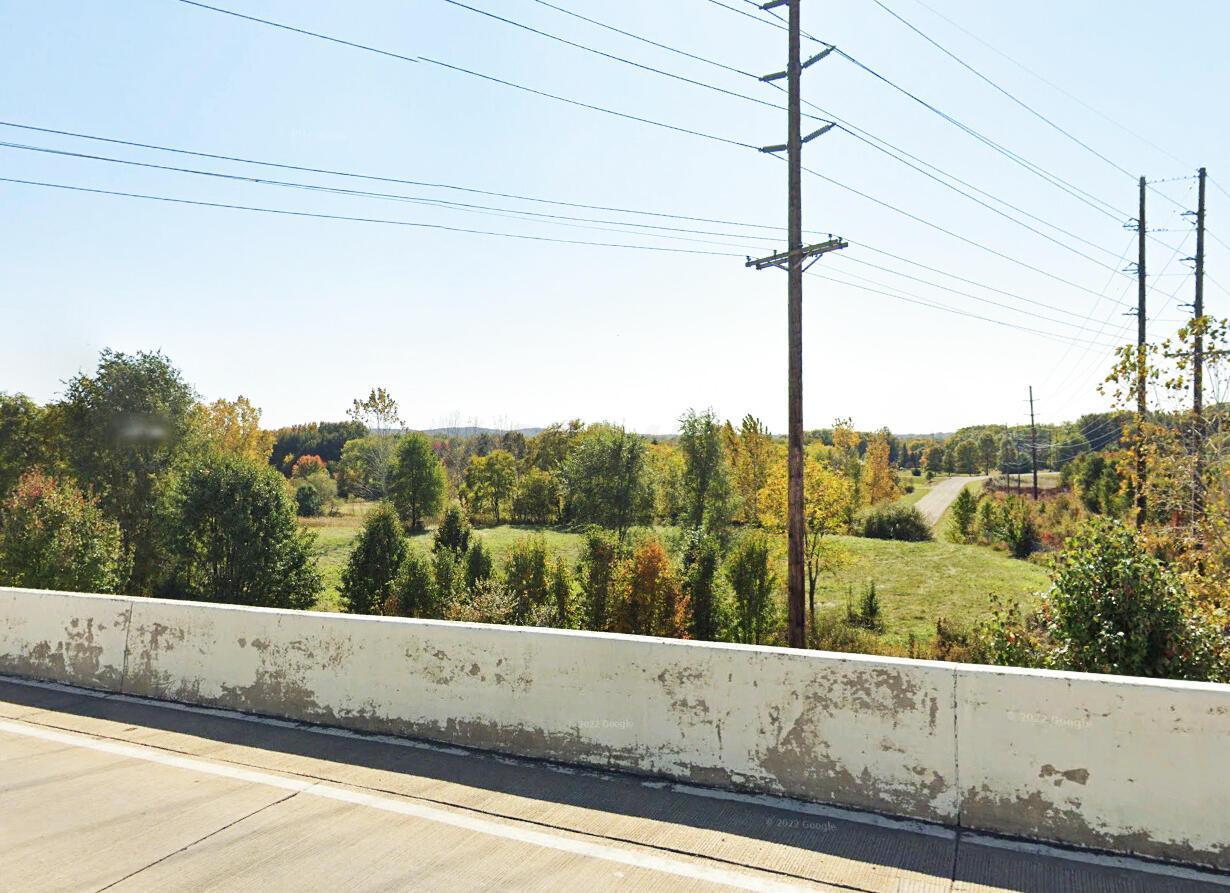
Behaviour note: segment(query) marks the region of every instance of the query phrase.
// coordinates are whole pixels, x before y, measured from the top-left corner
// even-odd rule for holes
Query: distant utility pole
[[[1139,530],[1145,523],[1146,501],[1144,490],[1145,464],[1142,434],[1146,411],[1146,344],[1147,328],[1146,247],[1147,230],[1146,219],[1146,179],[1142,176],[1139,181],[1138,254],[1137,270],[1138,280],[1138,304],[1136,313],[1138,320],[1137,347],[1137,413],[1136,472],[1136,525]]]
[[[768,82],[785,77],[788,83],[788,138],[786,144],[767,147],[760,151],[770,153],[786,152],[788,165],[788,251],[757,260],[748,259],[747,265],[758,270],[786,265],[788,273],[788,642],[791,647],[806,648],[804,544],[804,467],[802,401],[802,302],[804,261],[848,246],[845,241],[831,238],[826,242],[809,246],[803,244],[801,175],[803,145],[835,126],[831,122],[806,136],[801,135],[801,72],[831,52],[830,47],[801,63],[800,0],[772,0],[761,7],[765,11],[787,4],[789,13],[788,38],[788,65],[785,71],[765,76],[762,80]]]
[[[1203,484],[1202,480],[1203,466],[1202,456],[1204,435],[1203,402],[1203,378],[1204,342],[1202,329],[1204,312],[1203,293],[1204,266],[1205,204],[1206,170],[1203,166],[1198,172],[1197,240],[1195,259],[1195,293],[1193,311],[1196,327],[1194,343],[1193,376],[1193,431],[1194,453],[1193,486],[1193,524],[1197,523],[1203,511]]]
[[[1034,501],[1037,501],[1039,496],[1038,481],[1037,438],[1032,387],[1029,387],[1029,394],[1031,425],[1031,445],[1032,467],[1032,489]]]

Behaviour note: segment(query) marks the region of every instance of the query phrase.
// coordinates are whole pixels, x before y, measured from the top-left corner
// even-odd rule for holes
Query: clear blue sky
[[[534,426],[573,417],[619,421],[646,432],[671,431],[682,409],[711,405],[732,419],[751,411],[780,431],[785,423],[785,274],[744,270],[742,259],[548,244],[503,238],[172,205],[0,183],[0,389],[51,400],[76,371],[92,369],[100,348],[164,350],[207,399],[248,395],[272,425],[341,417],[352,398],[379,384],[394,392],[411,427],[464,422]],[[785,165],[756,153],[575,108],[429,65],[405,63],[168,1],[0,0],[0,120],[189,149],[587,203],[768,224],[784,224]],[[1230,125],[1222,111],[1230,67],[1222,45],[1230,27],[1230,5],[1216,0],[997,3],[927,0],[933,9],[1164,149],[1162,153],[1025,72],[914,0],[884,0],[891,8],[1128,171],[1159,179],[1191,174],[1200,163],[1230,185]],[[815,428],[847,415],[860,427],[919,432],[1026,419],[1026,386],[1034,384],[1041,419],[1056,420],[1105,406],[1094,390],[1108,350],[1069,344],[808,277],[805,309],[806,424]],[[575,98],[760,146],[784,139],[784,114],[607,61],[438,1],[328,3],[315,0],[217,0],[217,5],[406,54],[435,58]],[[990,255],[809,176],[805,178],[805,225],[858,242],[815,270],[863,276],[975,314],[1102,342],[1134,325],[1118,306]],[[1006,146],[1131,215],[1136,183],[1021,110],[867,0],[805,1],[805,27]],[[804,95],[835,114],[1110,252],[1057,236],[1114,268],[1134,234],[1034,177],[834,54],[808,71]],[[768,253],[775,244],[706,236],[736,247],[664,241],[413,204],[230,182],[2,148],[0,176],[207,201],[426,222],[567,238]],[[1004,220],[836,130],[808,146],[809,167],[1115,300],[1134,301],[1134,283]],[[785,35],[703,0],[558,0],[558,5],[754,73],[782,68]],[[530,0],[469,0],[474,5],[619,55],[775,102],[777,91],[594,28]],[[0,127],[0,140],[249,175],[255,169]],[[1152,298],[1157,331],[1176,329],[1191,278],[1163,276]],[[889,260],[866,244],[1069,311],[1066,316]],[[875,262],[1027,310],[1015,313],[858,265]],[[460,194],[266,171],[265,176],[458,200]],[[1230,242],[1227,195],[1209,186],[1209,230]],[[1150,223],[1184,229],[1176,206],[1151,193]],[[1230,286],[1229,251],[1209,239],[1209,274]],[[1172,250],[1151,244],[1151,270],[1184,271]],[[1209,284],[1208,312],[1230,315],[1230,295]],[[1190,180],[1158,185],[1161,191],[1194,206]],[[1086,332],[1031,317],[1033,311],[1078,324],[1092,311]],[[534,209],[534,205],[478,198],[479,203]],[[1177,245],[1186,231],[1157,235]]]

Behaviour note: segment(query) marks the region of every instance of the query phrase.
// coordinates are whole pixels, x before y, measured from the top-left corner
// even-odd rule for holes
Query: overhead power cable
[[[73,158],[264,185],[350,196],[394,201],[523,219],[532,219],[563,226],[586,224],[577,228],[624,232],[628,230],[607,227],[627,227],[636,229],[711,236],[767,242],[779,241],[769,236],[696,229],[602,218],[590,218],[530,211],[401,194],[342,188],[317,184],[278,180],[139,161],[0,141],[0,147]],[[654,232],[645,234],[661,238],[679,239],[684,237]],[[733,247],[746,247],[746,243],[739,245],[712,242]],[[706,241],[685,237],[684,241]],[[587,224],[599,224],[604,226],[591,226]]]
[[[991,323],[1064,343],[1075,340],[1065,336],[974,313],[924,299],[896,290],[891,292],[858,284],[814,271],[807,271],[807,275],[812,276],[854,288],[910,303]]]
[[[222,14],[325,41],[408,62],[417,62],[417,58],[328,35],[219,7],[213,6],[193,0],[179,0],[181,3]]]
[[[1133,174],[1025,102],[1008,90],[956,55],[892,9],[881,0],[872,1],[888,14],[931,45],[1014,103],[1058,132],[1074,143],[1095,156],[1116,170],[1135,179]]]
[[[1,120],[0,125],[26,131],[67,137],[198,158],[252,165],[275,169],[317,174],[367,181],[447,190],[532,203],[624,214],[632,214],[658,218],[784,232],[783,226],[741,222],[727,219],[704,217],[596,204],[590,204],[511,193],[445,183],[347,171],[193,150],[80,132],[49,128]]]
[[[1085,244],[1113,257],[1113,252],[1058,225],[1029,212],[962,179],[841,118],[809,101],[805,104],[825,117],[814,119],[834,122],[849,135],[902,164],[1006,219],[1029,230],[1066,250],[1093,262],[1104,264],[1064,242],[1038,230],[998,208],[987,204],[942,178],[953,181],[1024,216],[1050,227],[1068,238]],[[760,82],[761,78],[751,73],[644,37],[572,11],[544,0],[534,0],[542,5],[593,25],[650,45]],[[563,41],[571,45],[620,62],[626,60],[571,41]],[[475,9],[480,13],[519,27],[527,27],[518,22]],[[672,78],[678,75],[653,68],[646,69]],[[468,9],[474,8],[455,0],[444,1]],[[537,29],[528,28],[535,33],[558,39]],[[769,82],[775,88],[784,91],[779,83]],[[780,106],[770,104],[774,109],[783,110]],[[682,78],[690,83],[699,83],[691,79]],[[930,170],[924,170],[916,165],[922,165]]]
[[[682,254],[733,257],[743,257],[744,254],[695,249],[577,240],[467,228],[433,223],[321,213],[185,199],[142,193],[133,193],[42,181],[0,177],[0,182],[83,193],[144,200],[209,208],[242,211],[305,218],[364,223],[443,231],[542,242],[583,246],[641,250]]]
[[[999,251],[979,242],[961,235],[881,199],[877,198],[807,167],[802,167],[804,171],[822,180],[926,226],[988,253],[1078,290],[1100,297],[1098,292],[1039,267]]]
[[[974,40],[1042,83],[1125,132],[1184,166],[1191,167],[1187,162],[1179,158],[1160,146],[1076,96],[1060,85],[1050,80],[982,38],[922,0],[913,0],[919,5]]]
[[[675,73],[641,63],[585,45],[506,17],[468,5],[457,0],[442,0],[448,4],[588,53],[651,73],[752,103],[778,111],[786,111],[785,107],[774,103]],[[805,115],[809,118],[816,119],[811,115]]]

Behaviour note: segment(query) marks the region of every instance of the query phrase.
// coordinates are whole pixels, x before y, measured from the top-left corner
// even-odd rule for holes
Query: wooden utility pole
[[[1038,478],[1037,445],[1037,438],[1032,387],[1030,385],[1029,390],[1030,416],[1031,418],[1031,446],[1032,468],[1032,490],[1034,502],[1039,498]]]
[[[763,77],[764,82],[787,78],[788,136],[785,145],[765,147],[764,152],[786,152],[788,171],[787,251],[757,260],[748,259],[747,266],[759,269],[786,266],[788,273],[788,576],[788,645],[798,648],[806,647],[804,541],[804,449],[802,383],[802,313],[803,275],[806,259],[846,247],[844,240],[836,239],[810,246],[803,245],[802,206],[802,149],[804,144],[832,128],[832,122],[804,137],[801,128],[801,77],[803,70],[821,59],[831,51],[831,46],[805,62],[801,61],[800,0],[772,0],[761,7],[766,10],[787,4],[789,14],[788,37],[788,64],[785,71]]]
[[[1204,358],[1203,319],[1204,313],[1203,290],[1204,268],[1205,204],[1206,169],[1202,167],[1198,172],[1197,240],[1195,259],[1195,290],[1193,313],[1196,326],[1194,342],[1193,373],[1193,437],[1194,455],[1193,478],[1193,524],[1198,523],[1203,511],[1203,464],[1202,457],[1205,434],[1203,412],[1203,366]]]
[[[1139,181],[1138,252],[1137,270],[1138,278],[1138,304],[1136,313],[1138,321],[1137,346],[1137,431],[1135,464],[1136,468],[1136,525],[1139,530],[1145,523],[1146,499],[1144,491],[1145,467],[1143,432],[1146,410],[1146,346],[1147,328],[1146,247],[1147,230],[1146,219],[1146,195],[1147,183],[1144,176]]]

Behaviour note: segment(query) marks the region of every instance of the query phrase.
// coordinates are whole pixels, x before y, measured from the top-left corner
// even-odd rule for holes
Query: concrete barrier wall
[[[179,602],[0,589],[0,673],[425,739],[758,793],[769,793],[1018,836],[1230,869],[1230,783],[1223,766],[1230,755],[1230,686],[1172,683],[588,633],[281,611]]]

